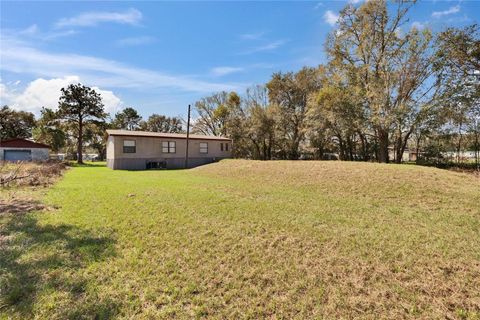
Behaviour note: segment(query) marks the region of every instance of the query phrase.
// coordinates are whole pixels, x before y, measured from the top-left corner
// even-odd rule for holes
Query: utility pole
[[[187,126],[187,130],[186,143],[185,160],[185,168],[188,168],[188,160],[189,140],[190,122],[191,109],[191,105],[188,105],[188,109]]]

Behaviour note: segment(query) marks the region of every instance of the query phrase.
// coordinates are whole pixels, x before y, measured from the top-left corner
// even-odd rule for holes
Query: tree
[[[106,143],[108,137],[106,131],[108,128],[109,124],[103,121],[92,121],[85,126],[85,141],[87,145],[91,148],[96,150],[98,154],[100,161],[104,160],[106,156]]]
[[[167,117],[163,115],[156,114],[152,114],[146,121],[142,122],[141,126],[142,130],[154,132],[175,133],[182,133],[182,120],[177,117]]]
[[[41,112],[41,116],[37,123],[36,127],[33,130],[33,136],[36,141],[46,144],[50,146],[54,152],[57,152],[66,145],[66,135],[58,118],[58,114],[50,108],[42,108]]]
[[[300,155],[300,144],[304,139],[305,135],[304,126],[305,114],[309,96],[320,88],[320,81],[318,69],[305,67],[296,73],[277,73],[273,74],[272,78],[266,85],[270,103],[278,107],[278,111],[279,141],[283,145],[282,149],[283,153],[280,157],[291,159],[298,159]]]
[[[8,139],[13,138],[30,138],[32,135],[32,129],[35,125],[35,118],[33,114],[29,112],[12,110],[9,106],[6,105],[0,108],[0,140]]]
[[[60,90],[62,94],[59,100],[59,107],[58,114],[59,118],[75,127],[77,144],[77,162],[82,165],[83,162],[83,148],[84,128],[85,124],[93,123],[91,121],[103,121],[106,116],[101,97],[95,90],[81,84],[72,84],[67,87]]]
[[[354,160],[357,154],[361,153],[365,156],[365,151],[357,152],[355,141],[357,134],[361,136],[364,119],[362,107],[357,96],[353,90],[354,88],[337,84],[328,84],[321,88],[317,93],[309,106],[307,114],[310,127],[316,133],[315,137],[320,138],[322,134],[328,133],[333,143],[338,147],[339,156],[341,160]],[[327,144],[329,140],[323,142]]]
[[[207,135],[222,136],[229,136],[229,132],[228,123],[231,117],[238,109],[240,105],[240,97],[234,92],[229,93],[225,92],[220,92],[201,99],[195,103],[195,108],[199,116],[193,126],[193,132],[196,132]]]
[[[242,148],[242,154],[254,159],[267,160],[271,160],[275,153],[276,133],[276,116],[277,108],[268,103],[268,92],[265,86],[258,85],[247,89],[245,100],[245,112],[242,109],[241,116],[233,128],[240,132],[234,137],[235,145],[235,150]]]
[[[475,24],[462,29],[452,28],[448,28],[437,36],[436,64],[437,78],[437,83],[440,89],[440,96],[438,101],[446,110],[448,122],[455,130],[457,139],[456,145],[457,157],[457,163],[460,159],[460,153],[463,142],[463,136],[468,132],[472,134],[474,138],[473,149],[474,147],[477,168],[480,168],[479,158],[480,138],[480,27]]]
[[[432,37],[429,30],[425,29],[421,32],[415,28],[405,31],[400,30],[407,21],[406,14],[414,2],[403,0],[397,1],[396,8],[391,16],[385,0],[366,2],[358,8],[349,5],[340,12],[339,27],[329,36],[327,50],[333,65],[344,72],[349,77],[349,85],[357,87],[363,98],[369,121],[378,144],[377,159],[381,162],[389,162],[388,147],[393,137],[397,161],[401,161],[401,156],[412,133],[419,120],[422,109],[430,107],[433,96],[433,86],[426,85],[433,73]]]
[[[116,114],[113,122],[113,126],[118,129],[131,130],[139,130],[141,124],[142,118],[135,109],[131,107],[128,107],[117,113]]]

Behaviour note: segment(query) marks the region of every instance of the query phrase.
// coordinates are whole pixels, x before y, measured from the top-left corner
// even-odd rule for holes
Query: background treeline
[[[478,24],[459,29],[449,28],[435,34],[427,28],[419,29],[408,25],[407,13],[415,3],[411,1],[398,1],[389,5],[383,1],[367,1],[359,7],[348,5],[341,11],[337,29],[330,34],[326,43],[327,63],[315,68],[306,67],[297,72],[275,73],[267,84],[248,89],[241,97],[236,93],[218,93],[196,102],[199,118],[195,124],[197,130],[209,134],[231,136],[235,141],[235,156],[259,159],[297,159],[306,157],[317,159],[331,158],[333,154],[342,160],[389,161],[401,162],[403,153],[407,148],[420,152],[421,161],[436,163],[445,161],[443,153],[447,151],[456,152],[456,161],[460,161],[459,152],[466,150],[474,150],[478,164],[480,123],[480,41]]]
[[[192,128],[194,133],[231,137],[234,141],[234,153],[236,157],[258,159],[319,159],[338,158],[344,160],[353,160],[387,162],[401,162],[403,152],[407,149],[418,151],[420,161],[436,164],[445,162],[444,152],[455,151],[456,162],[461,162],[460,151],[474,151],[478,168],[480,141],[480,32],[477,24],[461,28],[448,28],[437,33],[425,28],[410,27],[406,14],[415,3],[411,1],[397,1],[393,4],[382,1],[368,1],[359,6],[348,5],[341,11],[337,28],[330,33],[325,45],[327,62],[317,67],[305,67],[296,72],[275,72],[266,84],[252,87],[243,92],[219,92],[196,101]],[[40,119],[35,120],[31,114],[3,108],[0,122],[2,138],[6,135],[28,136],[30,125],[34,139],[50,144],[56,150],[66,148],[81,155],[83,145],[105,153],[105,128],[115,128],[164,132],[180,132],[185,129],[184,119],[153,115],[144,121],[134,108],[126,108],[109,121],[98,96],[92,89],[78,85],[72,85],[62,90],[58,111],[43,109]],[[11,124],[8,119],[13,119],[21,125]]]

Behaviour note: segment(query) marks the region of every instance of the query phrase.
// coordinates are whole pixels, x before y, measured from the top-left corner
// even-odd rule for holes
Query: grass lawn
[[[0,214],[0,317],[51,319],[80,318],[88,319],[121,318],[251,318],[289,319],[296,318],[480,318],[480,179],[470,175],[416,166],[337,162],[266,162],[230,160],[190,170],[162,171],[113,171],[102,166],[76,167],[68,170],[64,178],[49,189],[19,190],[47,205],[48,209],[24,214]]]

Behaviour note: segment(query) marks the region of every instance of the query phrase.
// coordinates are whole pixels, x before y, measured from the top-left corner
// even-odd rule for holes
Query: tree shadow
[[[29,214],[16,214],[0,215],[0,311],[14,317],[27,318],[38,317],[37,311],[46,309],[45,301],[46,297],[53,296],[60,297],[59,302],[48,306],[50,312],[57,318],[73,318],[106,319],[113,317],[117,312],[119,306],[111,301],[99,301],[91,291],[86,292],[87,287],[93,279],[81,270],[93,263],[115,256],[114,246],[115,242],[111,237],[99,236],[71,225],[40,225],[35,217]]]
[[[77,162],[71,162],[70,161],[69,166],[74,167],[81,168],[100,167],[106,167],[106,162],[102,161],[96,162],[92,162],[86,161],[82,164],[78,164]]]

